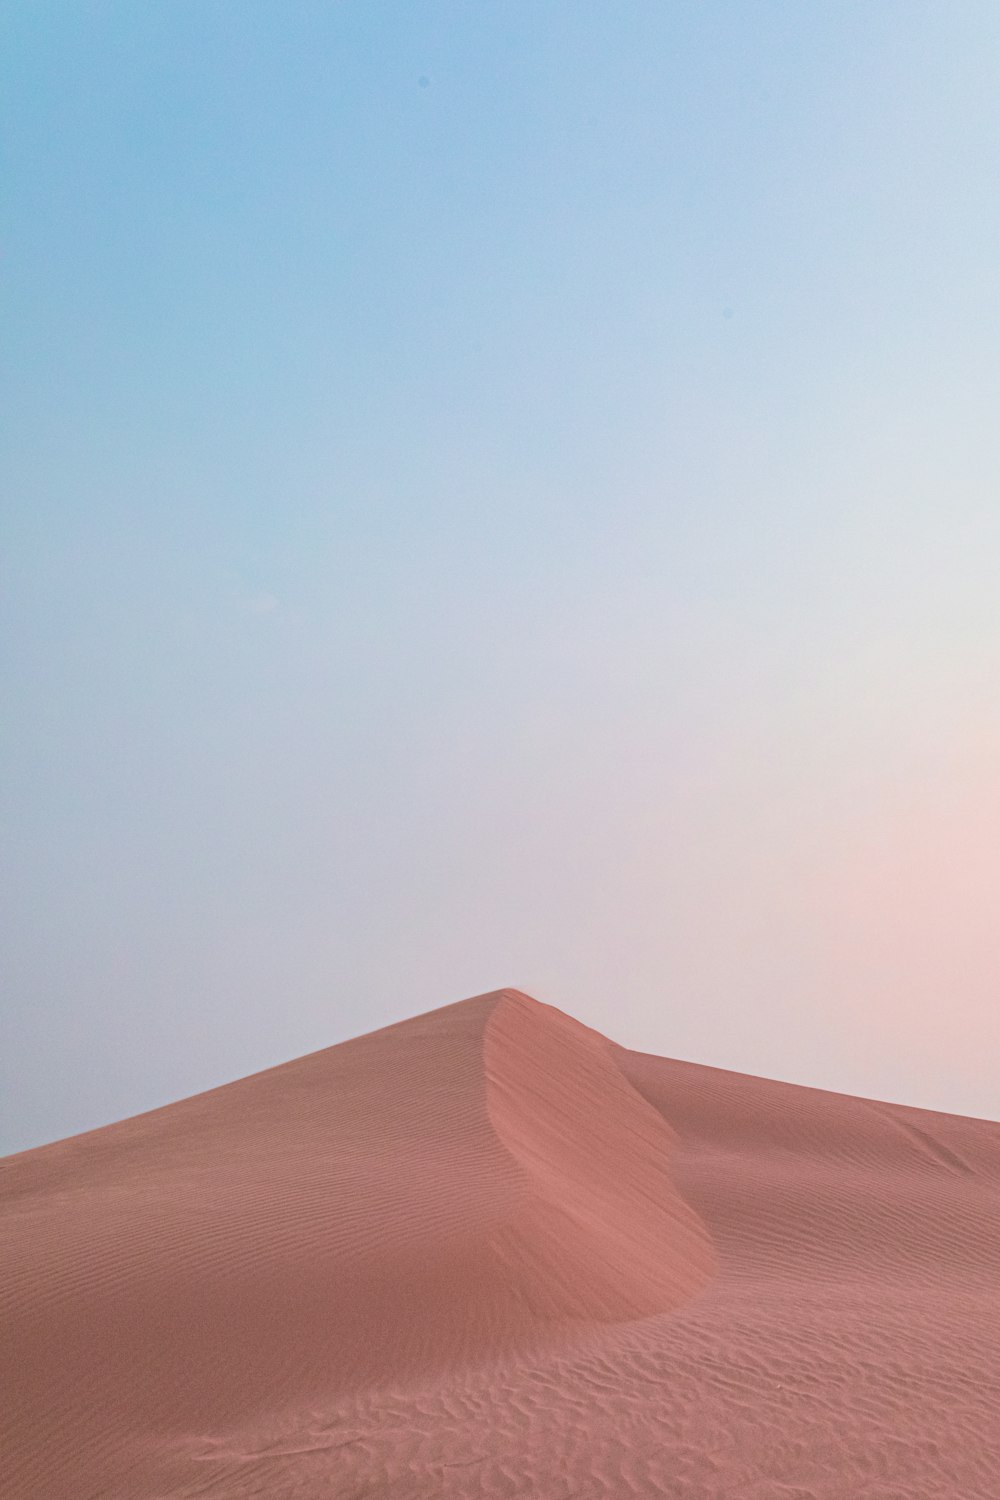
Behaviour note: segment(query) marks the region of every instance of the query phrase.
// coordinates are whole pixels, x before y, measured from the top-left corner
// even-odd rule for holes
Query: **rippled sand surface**
[[[170,1500],[185,1497],[600,1500],[634,1496],[703,1500],[997,1500],[1000,1495],[1000,1125],[840,1096],[628,1052],[553,1009],[511,989],[461,1002],[166,1108],[0,1162],[0,1299],[3,1399],[0,1492],[12,1500]]]

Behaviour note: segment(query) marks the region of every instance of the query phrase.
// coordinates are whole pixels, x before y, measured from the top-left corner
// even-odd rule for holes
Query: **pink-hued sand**
[[[0,1492],[8,1500],[170,1500],[174,1497],[278,1497],[282,1500],[671,1497],[681,1500],[1000,1500],[1000,1125],[846,1097],[627,1052],[551,1008],[508,989],[462,1002],[128,1121],[0,1161],[3,1431]]]

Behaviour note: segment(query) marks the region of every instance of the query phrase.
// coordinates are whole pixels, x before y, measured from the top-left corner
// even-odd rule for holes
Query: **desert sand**
[[[1000,1125],[842,1096],[625,1051],[559,1012],[511,989],[460,1002],[165,1108],[0,1161],[3,1430],[0,1491],[9,1500],[170,1500],[193,1496],[347,1500],[502,1497],[560,1500],[664,1495],[682,1500],[997,1500],[1000,1495]]]

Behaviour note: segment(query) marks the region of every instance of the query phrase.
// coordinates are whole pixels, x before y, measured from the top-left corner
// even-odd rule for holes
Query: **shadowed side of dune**
[[[626,1080],[606,1039],[559,1012],[515,992],[506,992],[491,1013],[486,1029],[484,1054],[488,1110],[497,1135],[528,1176],[527,1202],[497,1238],[508,1267],[519,1269],[525,1296],[541,1315],[607,1321],[635,1318],[669,1310],[701,1290],[715,1269],[714,1251],[706,1228],[678,1192],[669,1170],[676,1137],[664,1118]]]
[[[241,1427],[297,1407],[366,1389],[402,1389],[436,1369],[469,1368],[545,1342],[563,1330],[666,1310],[692,1294],[713,1272],[711,1242],[670,1181],[671,1131],[624,1079],[604,1038],[513,990],[468,1000],[140,1117],[0,1163],[4,1243],[0,1269],[8,1353],[0,1358],[7,1400],[7,1494],[81,1497],[103,1493],[162,1494],[164,1461],[192,1436]]]

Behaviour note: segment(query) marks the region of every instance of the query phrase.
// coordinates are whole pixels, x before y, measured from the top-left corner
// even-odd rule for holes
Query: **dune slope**
[[[303,1497],[572,1496],[786,1497],[990,1497],[1000,1496],[1000,1126],[813,1091],[626,1052],[557,1011],[510,990],[467,1000],[146,1115],[0,1162],[0,1306],[4,1400],[0,1492],[16,1498]]]

